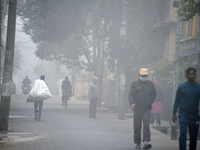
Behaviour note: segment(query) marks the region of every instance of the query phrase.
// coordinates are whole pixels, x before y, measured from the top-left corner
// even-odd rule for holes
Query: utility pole
[[[77,68],[75,63],[74,62],[73,68],[72,81],[72,96],[74,96],[75,92],[76,76],[76,74]]]
[[[1,72],[2,72],[2,68],[1,68],[1,65],[2,63],[1,62],[2,59],[1,58],[2,57],[2,50],[4,49],[2,48],[2,1],[0,1],[0,79],[1,79]],[[0,84],[2,84],[0,83]],[[0,85],[0,86],[2,86]]]
[[[16,14],[17,0],[9,0],[8,22],[7,27],[7,33],[6,46],[5,59],[3,75],[3,83],[1,99],[0,110],[0,130],[8,130],[8,124],[10,107],[11,97],[11,87],[12,79],[13,67],[14,53],[15,37],[16,19]]]
[[[181,16],[178,15],[177,18],[177,22],[176,37],[176,50],[175,54],[174,67],[174,72],[173,87],[173,91],[172,108],[173,106],[176,94],[176,91],[178,87],[178,83],[179,69],[179,64],[180,48],[180,39],[181,23]],[[177,136],[177,125],[172,123],[171,124],[171,138],[172,140],[176,140]],[[181,5],[179,3],[178,8],[179,9],[180,9]],[[180,3],[180,0],[179,1]]]
[[[103,33],[101,32],[99,32],[95,37],[96,42],[95,40],[96,44],[97,43],[95,47],[94,48],[94,56],[96,56],[95,59],[95,68],[96,66],[95,70],[94,75],[95,76],[99,79],[98,81],[99,97],[97,104],[98,107],[101,108],[102,96],[102,90],[103,74],[102,67],[104,59],[103,61],[103,45],[102,47],[103,43],[102,45],[103,39],[102,41]]]
[[[98,36],[98,40],[99,42],[97,54],[98,55],[97,58],[97,76],[99,80],[98,84],[99,90],[99,97],[98,104],[97,104],[100,109],[101,107],[102,98],[102,94],[103,78],[103,74],[104,58],[104,33],[100,33]]]
[[[124,120],[125,118],[125,82],[126,84],[125,79],[126,76],[125,71],[123,65],[123,63],[120,69],[119,84],[119,94],[118,111],[118,119]],[[122,27],[120,28],[121,44],[121,50],[124,51],[127,47],[127,15],[128,17],[127,8],[127,0],[122,0]]]

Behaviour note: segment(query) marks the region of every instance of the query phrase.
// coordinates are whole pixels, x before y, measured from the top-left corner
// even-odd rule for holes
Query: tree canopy
[[[132,68],[146,64],[152,63],[158,61],[161,57],[161,52],[162,48],[160,43],[162,42],[162,33],[155,33],[154,30],[153,25],[163,19],[163,15],[162,10],[164,5],[162,0],[156,1],[151,0],[147,3],[143,0],[136,0],[132,1],[128,1],[127,8],[128,15],[127,26],[127,44],[125,49],[121,49],[121,39],[119,33],[121,25],[122,27],[120,14],[113,19],[113,23],[110,27],[109,32],[109,42],[107,52],[109,64],[112,66],[116,59],[118,60],[118,65],[122,65],[126,70],[130,70]],[[159,14],[157,15],[157,11]],[[119,5],[120,7],[120,2]]]
[[[91,6],[92,2],[91,0],[79,1],[75,0],[39,0],[41,1],[35,0],[20,0],[18,6],[18,15],[20,15],[23,21],[24,27],[24,31],[31,36],[33,40],[35,43],[39,43],[44,41],[53,42],[57,42],[66,41],[69,35],[70,35],[75,32],[79,31],[85,27],[85,18],[87,11],[87,9]]]
[[[121,49],[121,44],[120,29],[122,25],[122,15],[124,10],[122,8],[124,0],[87,0],[83,1],[73,0],[50,0],[52,1],[44,0],[39,1],[37,0],[21,0],[19,3],[18,13],[22,18],[24,26],[24,31],[31,36],[33,42],[37,44],[38,48],[36,54],[39,58],[49,60],[58,60],[63,63],[70,64],[75,63],[84,65],[91,70],[95,68],[95,63],[97,55],[96,49],[98,48],[100,42],[105,41],[106,45],[103,54],[104,58],[108,61],[108,66],[109,70],[114,71],[116,65],[125,67],[127,70],[136,66],[154,62],[160,59],[161,55],[161,46],[160,41],[162,40],[161,35],[154,32],[153,25],[161,20],[163,15],[162,13],[157,14],[157,12],[162,12],[164,0],[149,0],[148,2],[145,0],[127,0],[126,8],[127,14],[127,29],[128,33],[127,38],[127,44],[126,49]],[[87,61],[80,62],[80,56],[85,56]]]
[[[18,15],[20,15],[23,22],[23,28],[26,34],[30,35],[33,41],[37,46],[36,56],[41,59],[50,60],[61,60],[61,63],[69,63],[73,61],[73,63],[78,61],[79,57],[82,53],[81,48],[85,46],[80,47],[82,42],[80,37],[84,35],[84,31],[86,24],[86,19],[88,11],[91,6],[93,2],[92,0],[79,1],[65,0],[50,0],[52,1],[44,0],[40,1],[36,0],[20,0],[18,6]]]
[[[179,15],[182,16],[183,19],[181,19],[186,21],[193,18],[197,13],[200,13],[200,2],[195,0],[181,0],[180,4],[181,6],[179,10],[178,11]]]

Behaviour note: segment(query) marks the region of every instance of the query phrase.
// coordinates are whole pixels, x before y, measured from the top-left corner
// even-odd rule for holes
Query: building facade
[[[194,65],[197,69],[199,73],[200,69],[199,65],[200,61],[200,35],[199,37],[200,31],[200,17],[197,13],[193,18],[188,21],[182,21],[181,23],[180,46],[181,52],[180,50],[180,55],[179,64],[183,64],[183,63],[187,62],[192,65]]]

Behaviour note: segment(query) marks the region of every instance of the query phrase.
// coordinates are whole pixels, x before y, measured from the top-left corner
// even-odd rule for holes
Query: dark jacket
[[[69,97],[71,97],[72,91],[72,89],[71,84],[69,80],[63,80],[62,83],[61,87],[62,89],[62,100],[69,100]]]
[[[71,90],[71,85],[70,81],[66,80],[68,81],[64,80],[63,79],[62,84],[61,86],[62,90],[68,91]]]
[[[31,82],[29,78],[25,78],[24,80],[23,78],[22,84],[25,85],[29,85]]]
[[[159,87],[155,87],[156,91],[156,96],[155,101],[163,102],[164,100],[164,95],[162,89]]]
[[[134,103],[135,103],[137,108],[146,109],[150,109],[152,108],[151,104],[154,102],[156,95],[156,91],[154,86],[152,82],[148,80],[143,82],[144,81],[138,80],[133,82],[130,88],[129,97],[129,101],[130,105]]]

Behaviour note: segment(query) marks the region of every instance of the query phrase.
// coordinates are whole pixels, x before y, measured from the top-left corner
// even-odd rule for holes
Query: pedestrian
[[[62,81],[61,90],[62,88],[62,106],[66,105],[65,104],[65,101],[71,100],[70,99],[72,93],[72,89],[71,84],[68,78],[68,75],[67,77],[66,75],[65,80]]]
[[[98,82],[98,78],[95,76],[93,76],[92,81],[92,82],[89,86],[89,118],[97,118],[96,115],[97,102],[98,100],[99,94],[97,82]]]
[[[139,73],[140,75],[139,79],[135,81],[131,84],[129,95],[129,102],[131,106],[131,108],[134,112],[134,142],[136,145],[135,149],[141,149],[141,133],[142,121],[143,123],[143,140],[144,144],[143,149],[148,149],[152,147],[153,146],[149,143],[150,141],[150,132],[149,123],[150,119],[151,111],[152,106],[151,106],[154,101],[156,96],[156,92],[155,88],[153,84],[154,83],[149,80],[148,79],[148,69],[146,68],[141,68]]]
[[[176,92],[175,103],[174,101],[173,112],[172,120],[174,123],[178,120],[176,115],[178,107],[179,108],[178,115],[180,127],[179,144],[179,149],[182,150],[186,150],[186,142],[187,136],[186,138],[187,131],[187,127],[189,128],[190,142],[189,150],[196,150],[197,140],[199,125],[199,109],[200,89],[200,84],[195,81],[196,77],[196,69],[192,67],[189,67],[186,71],[186,75],[187,81],[179,85],[179,86]]]
[[[43,100],[36,102],[34,102],[34,107],[35,119],[38,119],[36,120],[41,121],[41,117],[43,105]],[[45,83],[45,76],[43,75],[41,75],[40,80],[43,80]],[[38,110],[38,106],[39,104],[39,108]]]
[[[154,124],[154,121],[156,117],[156,122],[157,126],[160,126],[161,124],[160,114],[164,112],[163,111],[162,102],[164,101],[164,97],[162,89],[159,87],[159,84],[157,80],[154,80],[154,86],[156,90],[156,97],[154,103],[152,105],[151,115],[150,124]]]

